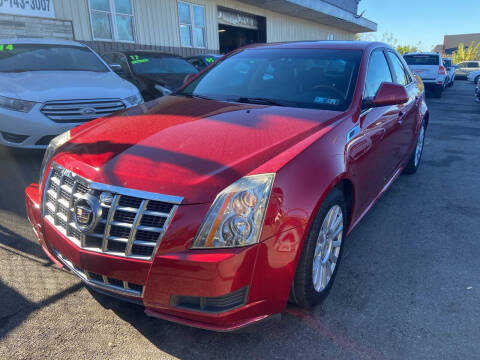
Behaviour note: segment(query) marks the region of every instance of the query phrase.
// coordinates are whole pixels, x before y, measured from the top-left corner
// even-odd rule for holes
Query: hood
[[[157,83],[168,88],[168,89],[175,90],[182,86],[185,78],[190,73],[178,73],[160,74],[157,73],[153,74],[149,74],[135,75],[153,86]]]
[[[117,98],[124,99],[138,92],[135,86],[112,72],[67,71],[33,71],[31,72],[9,73],[0,73],[0,95],[42,103],[46,101],[53,100],[94,99],[101,98]]]
[[[285,151],[343,114],[339,112],[230,103],[188,98],[181,96],[168,96],[131,109],[119,115],[95,121],[73,131],[72,138],[55,160],[60,164],[93,181],[140,190],[183,197],[183,204],[192,204],[212,201],[221,190],[254,170],[275,156]]]

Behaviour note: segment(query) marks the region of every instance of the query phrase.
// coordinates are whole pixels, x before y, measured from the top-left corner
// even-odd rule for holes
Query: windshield
[[[433,55],[405,55],[404,58],[408,65],[440,65],[439,56]]]
[[[233,55],[218,63],[212,68],[191,83],[179,94],[189,96],[196,96],[225,101],[243,102],[295,107],[338,110],[343,111],[350,105],[357,78],[358,70],[362,52],[357,50],[303,49],[247,49]]]
[[[451,67],[452,65],[452,60],[450,59],[443,59],[443,62],[446,67]]]
[[[181,58],[173,57],[165,57],[153,55],[137,54],[127,55],[132,66],[133,70],[136,74],[184,74],[197,73],[198,71],[195,67],[185,60]]]
[[[91,50],[85,47],[59,45],[37,44],[0,44],[0,72],[15,72],[38,71],[56,71],[60,70],[71,71],[82,71],[105,72],[109,71],[108,69]]]

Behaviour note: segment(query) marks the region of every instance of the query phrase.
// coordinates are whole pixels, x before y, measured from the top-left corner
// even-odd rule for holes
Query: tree
[[[465,43],[460,43],[457,49],[457,50],[452,53],[452,59],[455,64],[463,61],[480,60],[480,41],[475,45],[474,41],[473,40],[467,48],[465,48]]]
[[[405,45],[406,44],[400,44],[396,37],[391,33],[385,32],[379,37],[375,34],[361,34],[359,38],[366,41],[380,41],[388,44],[396,49],[402,55],[408,52],[421,52],[422,44],[420,41],[414,45],[409,44]]]
[[[421,50],[419,48],[418,44],[416,45],[402,45],[396,46],[396,50],[402,55],[406,53],[417,52],[421,52]]]

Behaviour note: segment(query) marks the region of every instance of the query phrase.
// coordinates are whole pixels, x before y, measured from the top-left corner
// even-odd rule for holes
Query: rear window
[[[439,56],[435,55],[424,55],[420,54],[418,55],[405,55],[404,58],[408,65],[440,65],[440,60]]]

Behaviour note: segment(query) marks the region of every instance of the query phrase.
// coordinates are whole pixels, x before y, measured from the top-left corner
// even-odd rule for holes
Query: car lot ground
[[[331,294],[323,304],[310,312],[289,305],[281,320],[267,326],[238,333],[212,333],[146,317],[140,307],[114,300],[97,302],[76,277],[52,265],[36,243],[25,215],[23,195],[24,186],[37,180],[42,154],[38,152],[0,150],[0,359],[16,359],[73,358],[77,359],[148,358],[183,358],[188,359],[237,358],[280,358],[405,359],[467,359],[480,358],[480,240],[480,104],[473,101],[473,84],[457,81],[454,87],[446,90],[442,99],[428,99],[431,115],[422,165],[415,176],[401,176],[352,233],[346,245],[343,260]]]

